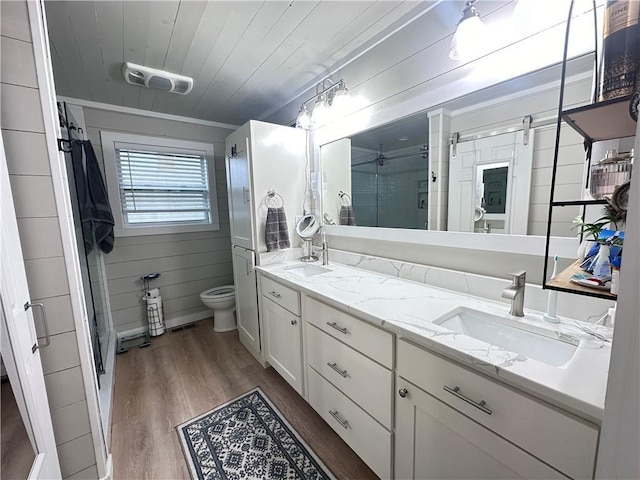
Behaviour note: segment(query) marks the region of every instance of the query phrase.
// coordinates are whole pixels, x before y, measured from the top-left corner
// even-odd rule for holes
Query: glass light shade
[[[299,128],[307,130],[311,127],[311,119],[309,115],[305,105],[302,105],[296,120],[296,128]]]
[[[331,110],[323,94],[316,102],[313,109],[312,116],[312,120],[315,127],[319,127],[327,124],[331,119]]]
[[[350,95],[346,86],[342,86],[335,92],[334,97],[332,101],[332,109],[335,115],[339,117],[344,116],[350,112],[352,105],[352,100]]]
[[[461,21],[458,26],[451,42],[449,57],[454,60],[470,61],[475,59],[482,55],[487,50],[486,39],[486,27],[479,16],[472,16]]]

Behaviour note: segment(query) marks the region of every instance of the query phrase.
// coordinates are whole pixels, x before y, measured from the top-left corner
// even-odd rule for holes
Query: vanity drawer
[[[392,385],[393,379],[392,372],[346,345],[340,342],[312,325],[307,324],[307,362],[326,379],[381,423],[388,429],[392,429]]]
[[[309,387],[308,398],[311,405],[322,417],[380,478],[391,478],[392,438],[390,432],[386,430],[358,406],[327,381],[311,367],[307,367],[309,379]]]
[[[390,369],[393,368],[393,336],[389,333],[352,316],[320,302],[307,296],[305,302],[305,316],[306,320],[330,335],[345,343]]]
[[[464,414],[507,439],[572,478],[593,478],[593,473],[599,432],[596,426],[511,388],[487,378],[455,363],[428,352],[403,340],[398,340],[397,370],[398,374]],[[478,406],[481,401],[487,402]]]
[[[268,298],[289,311],[295,315],[300,316],[300,297],[299,292],[283,285],[264,276],[261,276],[261,289],[262,295]]]

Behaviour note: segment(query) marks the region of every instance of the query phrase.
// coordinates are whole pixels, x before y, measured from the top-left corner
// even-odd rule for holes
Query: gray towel
[[[268,206],[265,229],[265,241],[268,252],[284,248],[289,248],[290,244],[286,216],[284,209],[284,207],[273,208]]]
[[[356,224],[354,211],[352,205],[342,205],[340,208],[340,218],[339,216],[340,225],[350,225],[355,226]]]
[[[86,179],[91,208],[90,213],[87,220],[91,222],[94,240],[99,249],[106,254],[110,253],[114,247],[114,220],[108,198],[106,187],[102,177],[96,156],[94,150],[90,141],[84,140],[82,144],[84,150],[86,161]]]
[[[101,251],[107,254],[112,251],[114,244],[114,234],[113,230],[114,222],[107,195],[106,189],[93,148],[90,141],[72,140],[71,145],[71,156],[84,240],[85,250],[87,254],[91,252],[96,244]]]

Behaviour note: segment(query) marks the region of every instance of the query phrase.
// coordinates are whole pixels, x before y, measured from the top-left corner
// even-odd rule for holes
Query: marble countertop
[[[319,275],[303,277],[286,268],[303,263],[297,261],[255,267],[264,275],[380,327],[393,332],[398,336],[437,352],[598,424],[603,414],[611,345],[581,330],[573,319],[561,318],[561,324],[550,324],[542,321],[541,313],[526,309],[524,319],[508,315],[509,305],[500,302],[472,296],[361,269],[333,263],[327,267],[330,271]],[[534,329],[544,329],[549,336],[570,336],[579,340],[578,349],[569,362],[558,367],[494,346],[466,335],[454,332],[433,322],[461,306],[467,307],[502,317],[507,321],[527,325]],[[610,337],[610,329],[584,324]],[[496,292],[497,299],[501,292]]]

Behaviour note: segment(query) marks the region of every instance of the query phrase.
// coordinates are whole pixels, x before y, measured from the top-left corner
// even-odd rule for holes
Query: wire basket
[[[152,337],[162,335],[165,331],[166,326],[165,325],[162,308],[162,304],[147,305],[148,328],[149,330],[149,335]]]

